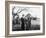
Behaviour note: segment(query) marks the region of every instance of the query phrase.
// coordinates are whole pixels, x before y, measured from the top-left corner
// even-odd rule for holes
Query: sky
[[[41,11],[40,7],[18,7],[20,6],[16,7],[18,6],[14,7],[14,11],[12,12],[17,13],[20,11],[23,9],[25,9],[23,11],[19,13],[19,17],[22,17],[22,14],[27,15],[28,13],[32,15],[31,16],[35,17],[40,18],[40,15]],[[17,11],[18,11],[18,12],[17,12]]]

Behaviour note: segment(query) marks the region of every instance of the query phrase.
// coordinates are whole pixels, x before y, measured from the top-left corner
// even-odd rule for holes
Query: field
[[[38,20],[31,20],[31,26],[29,30],[40,30],[40,19],[36,19]],[[21,29],[21,25],[15,24],[17,25],[14,25],[12,30],[15,31],[24,31]],[[26,29],[26,25],[24,29],[25,31]]]
[[[30,30],[40,30],[40,25],[32,25]],[[24,31],[20,28],[22,27],[15,27],[14,26],[13,31]],[[25,28],[25,30],[26,30],[26,29]]]

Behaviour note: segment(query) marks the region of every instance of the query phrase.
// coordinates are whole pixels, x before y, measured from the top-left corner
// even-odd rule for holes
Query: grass
[[[40,25],[31,25],[30,30],[40,30]],[[12,31],[24,31],[20,28],[22,27],[13,27]],[[28,28],[28,30],[29,30],[29,29]]]

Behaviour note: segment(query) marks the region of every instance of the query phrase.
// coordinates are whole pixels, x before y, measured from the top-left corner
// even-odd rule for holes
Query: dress
[[[22,21],[21,28],[23,31],[25,27],[24,26],[24,18],[21,18],[21,23]]]

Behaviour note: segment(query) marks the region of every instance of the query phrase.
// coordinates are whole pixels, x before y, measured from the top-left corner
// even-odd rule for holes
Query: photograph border
[[[31,2],[26,2],[14,1],[5,1],[5,37],[15,37],[26,36],[33,36],[37,35],[35,36],[40,35],[45,35],[45,3],[41,3]],[[36,33],[24,34],[9,34],[9,4],[16,4],[14,3],[24,4],[35,5],[42,5],[43,7],[43,33]]]

